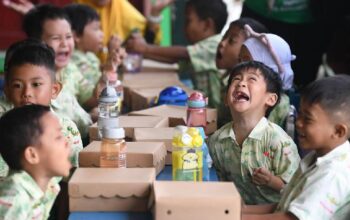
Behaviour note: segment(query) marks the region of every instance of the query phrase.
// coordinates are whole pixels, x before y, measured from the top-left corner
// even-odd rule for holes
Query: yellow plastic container
[[[172,141],[173,148],[172,155],[172,172],[173,180],[190,181],[202,181],[203,152],[202,149],[203,140],[197,128],[189,128],[182,126],[178,126]]]

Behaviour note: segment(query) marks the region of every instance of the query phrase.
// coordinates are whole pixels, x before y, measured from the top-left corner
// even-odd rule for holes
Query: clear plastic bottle
[[[103,128],[103,136],[101,145],[100,162],[100,167],[104,167],[105,168],[107,167],[126,168],[126,144],[124,139],[125,137],[125,132],[123,128]]]
[[[98,110],[99,112],[98,119],[99,137],[102,137],[102,131],[104,127],[119,127],[119,118],[118,120],[119,112],[119,106],[118,108],[119,100],[118,95],[114,87],[107,85],[102,91],[99,98]]]

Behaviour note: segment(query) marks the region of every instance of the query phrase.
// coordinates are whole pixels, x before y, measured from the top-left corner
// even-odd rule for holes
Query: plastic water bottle
[[[192,95],[188,98],[187,119],[187,126],[192,127],[202,127],[205,129],[207,121],[206,118],[206,100],[203,94],[199,92],[195,92],[191,94]]]
[[[207,122],[206,117],[206,100],[203,94],[198,92],[193,92],[195,93],[192,93],[188,100],[187,117],[187,126],[194,127],[198,128],[201,135],[203,139],[203,140],[207,139],[204,131]],[[209,170],[211,167],[212,162],[207,145],[206,145],[205,140],[202,145],[203,157],[203,163],[202,167],[203,171],[203,181],[209,181],[210,179],[210,172]]]
[[[126,168],[126,144],[124,139],[125,137],[125,132],[123,128],[111,128],[105,127],[103,128],[100,158],[100,167],[104,167],[105,168],[107,167]]]
[[[102,129],[105,127],[111,128],[112,127],[119,127],[119,122],[118,115],[119,117],[118,102],[118,96],[116,91],[114,87],[110,86],[107,82],[107,85],[102,91],[99,98],[98,110],[99,112],[98,119],[99,137],[102,137]]]

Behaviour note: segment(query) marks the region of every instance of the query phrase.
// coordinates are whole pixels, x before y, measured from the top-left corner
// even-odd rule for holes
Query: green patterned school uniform
[[[278,126],[270,122],[264,117],[263,117],[244,141],[241,148],[236,141],[234,132],[232,128],[232,122],[225,125],[213,134],[209,139],[209,151],[213,160],[213,164],[221,181],[233,181],[246,204],[256,204],[277,203],[281,197],[280,193],[266,186],[259,186],[252,183],[252,175],[255,168],[263,167],[268,170],[274,175],[279,177],[288,183],[298,166],[300,159],[296,146],[292,139]]]
[[[187,46],[187,50],[189,54],[190,58],[190,64],[188,63],[180,62],[180,72],[185,72],[190,74],[194,84],[194,88],[204,93],[209,99],[209,106],[212,107],[217,108],[222,101],[220,96],[221,88],[220,80],[222,73],[217,69],[215,61],[217,48],[222,36],[218,34],[207,38],[193,45]]]
[[[345,143],[337,147],[327,154],[321,157],[316,156],[315,152],[311,152],[302,159],[299,167],[289,183],[282,192],[282,197],[275,212],[290,212],[299,219],[302,220],[314,219],[321,220],[335,219],[340,220],[346,220],[350,218],[350,146],[349,142],[347,140]]]
[[[82,51],[75,49],[72,55],[71,61],[77,66],[84,77],[91,85],[96,85],[100,78],[101,77],[100,62],[98,58],[94,53],[90,52],[83,53]]]
[[[83,75],[78,68],[73,62],[70,62],[67,66],[58,72],[57,71],[56,77],[57,75],[57,80],[61,82],[63,86],[63,88],[70,92],[70,93],[76,97],[80,105],[83,105],[88,99],[92,97],[95,86],[91,84],[85,79]]]
[[[26,219],[44,220],[48,219],[50,211],[57,196],[60,190],[59,182],[61,178],[57,177],[52,178],[49,183],[45,192],[42,191],[34,180],[28,173],[24,171],[16,172],[11,171],[9,175],[2,181],[0,181],[0,219],[9,220],[28,220]]]

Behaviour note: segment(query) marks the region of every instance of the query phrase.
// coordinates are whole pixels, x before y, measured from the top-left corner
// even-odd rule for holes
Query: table
[[[72,212],[69,216],[69,220],[100,220],[98,219],[105,220],[152,220],[152,214],[149,212]],[[160,173],[159,174],[156,179],[159,180],[172,180],[172,167],[170,166],[165,166],[164,170]],[[210,168],[210,181],[217,181],[218,179],[215,172],[214,168]]]

